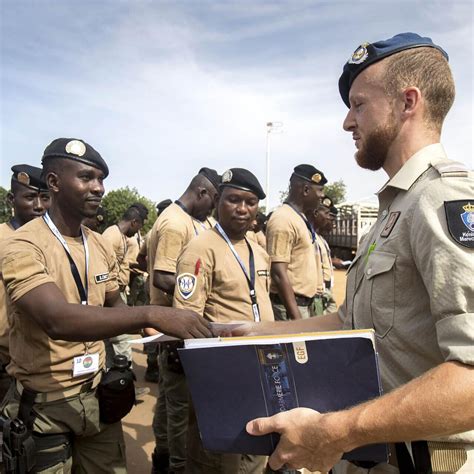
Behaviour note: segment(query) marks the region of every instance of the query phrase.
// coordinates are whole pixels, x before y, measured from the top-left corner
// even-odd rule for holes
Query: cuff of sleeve
[[[444,318],[436,323],[437,336],[440,349],[446,361],[456,361],[470,365],[474,365],[474,314],[470,313],[466,313]]]

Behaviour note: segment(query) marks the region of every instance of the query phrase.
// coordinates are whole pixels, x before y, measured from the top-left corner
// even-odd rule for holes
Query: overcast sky
[[[312,163],[332,181],[344,179],[352,201],[373,194],[385,181],[384,173],[359,170],[353,159],[354,148],[351,135],[341,129],[347,109],[339,97],[337,82],[344,63],[360,43],[378,41],[409,30],[431,38],[448,52],[457,87],[457,99],[445,125],[442,139],[450,157],[473,167],[473,8],[472,0],[430,1],[289,1],[273,2],[173,1],[1,0],[1,150],[0,186],[9,187],[10,166],[23,162],[39,166],[42,152],[49,141],[60,136],[82,138],[96,148],[108,163],[111,172],[105,186],[109,190],[128,185],[155,201],[178,197],[201,166],[215,167],[220,173],[231,166],[251,169],[265,186],[266,121],[283,122],[283,133],[270,136],[271,180],[270,205],[278,204],[279,191],[285,189],[293,167],[300,163]]]

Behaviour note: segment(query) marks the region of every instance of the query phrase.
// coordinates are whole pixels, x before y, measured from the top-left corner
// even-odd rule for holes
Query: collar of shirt
[[[391,179],[378,191],[377,195],[381,194],[389,187],[395,188],[407,191],[422,174],[434,163],[440,160],[447,158],[443,145],[436,143],[423,148],[410,157],[407,161],[392,179]]]

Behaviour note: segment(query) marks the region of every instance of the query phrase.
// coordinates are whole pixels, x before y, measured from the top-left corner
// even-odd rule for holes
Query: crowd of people
[[[103,216],[99,211],[109,168],[99,152],[80,138],[57,138],[43,151],[42,166],[13,165],[9,197],[15,216],[0,227],[0,305],[1,415],[4,437],[3,461],[5,472],[78,473],[127,472],[121,418],[140,394],[128,389],[132,364],[130,336],[141,332],[174,336],[177,340],[147,346],[147,380],[158,382],[158,397],[153,422],[156,445],[152,457],[152,473],[224,474],[290,472],[302,467],[325,472],[474,472],[474,341],[473,318],[474,179],[464,165],[449,160],[439,142],[442,124],[454,98],[454,86],[445,51],[430,40],[408,32],[383,41],[360,44],[345,65],[339,81],[340,95],[349,109],[343,126],[355,139],[357,164],[371,170],[384,169],[390,179],[379,192],[380,217],[362,241],[349,271],[345,302],[338,309],[332,296],[334,260],[323,235],[331,230],[337,210],[323,191],[327,179],[320,165],[300,164],[292,170],[287,200],[267,217],[257,211],[265,194],[257,177],[247,169],[235,167],[221,173],[203,166],[178,198],[158,203],[158,218],[145,236],[140,233],[149,210],[141,203],[133,203],[118,222],[100,233],[94,231]],[[371,328],[375,330],[384,397],[339,412],[322,414],[304,407],[249,422],[246,429],[252,435],[280,432],[280,442],[271,457],[211,452],[204,449],[178,352],[183,339],[217,336],[212,324],[237,322],[233,335],[293,333],[297,332]],[[344,452],[378,442],[391,443],[388,463],[340,461]],[[22,432],[21,442],[11,443],[11,433]]]

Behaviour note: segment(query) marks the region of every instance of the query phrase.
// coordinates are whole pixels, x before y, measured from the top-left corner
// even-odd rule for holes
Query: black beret
[[[199,170],[198,174],[202,175],[207,178],[210,182],[215,188],[217,191],[221,180],[221,176],[218,174],[216,170],[210,168],[204,167]]]
[[[25,164],[20,164],[18,165],[14,165],[11,169],[13,173],[11,180],[13,182],[17,182],[25,186],[38,191],[48,191],[46,183],[42,180],[42,169],[40,168]]]
[[[339,212],[339,211],[335,206],[331,206],[330,209],[330,215],[337,216]]]
[[[294,170],[293,175],[310,182],[315,184],[323,186],[328,182],[323,172],[317,169],[313,166],[308,164],[302,164],[295,167]]]
[[[173,203],[174,202],[170,199],[166,199],[156,204],[156,209],[158,213],[162,212],[165,209]]]
[[[52,141],[45,149],[42,159],[42,163],[49,158],[65,158],[81,162],[87,165],[92,166],[100,170],[104,173],[104,177],[108,177],[109,171],[108,166],[99,153],[90,145],[82,140],[71,138],[59,138]]]
[[[219,187],[231,187],[242,190],[251,192],[256,195],[260,199],[264,199],[266,196],[257,178],[249,171],[245,169],[239,168],[231,168],[223,173]]]
[[[440,47],[434,44],[430,38],[426,37],[422,37],[417,34],[411,32],[398,34],[391,38],[373,43],[362,43],[354,52],[344,66],[342,75],[339,80],[339,88],[340,94],[345,104],[350,108],[349,93],[352,84],[356,78],[364,69],[378,61],[396,53],[409,49],[421,47],[431,47],[440,51],[448,61],[448,54]]]
[[[327,196],[324,196],[321,200],[321,205],[329,209],[331,209],[332,206],[333,208],[333,202],[331,198]]]

